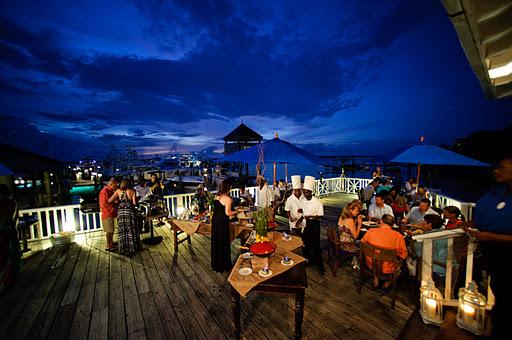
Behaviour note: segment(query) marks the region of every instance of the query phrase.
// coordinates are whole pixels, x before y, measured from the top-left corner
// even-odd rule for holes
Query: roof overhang
[[[484,92],[488,98],[503,98],[512,95],[512,0],[441,0],[455,28],[462,46],[470,64],[479,80]]]

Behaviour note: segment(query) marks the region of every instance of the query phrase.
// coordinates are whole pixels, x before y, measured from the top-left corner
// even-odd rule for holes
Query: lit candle
[[[468,304],[463,304],[463,309],[465,318],[469,321],[472,321],[474,317],[475,311],[474,307],[473,307]]]
[[[427,309],[430,315],[436,315],[437,300],[431,298],[427,298],[426,300],[426,304],[428,308]]]

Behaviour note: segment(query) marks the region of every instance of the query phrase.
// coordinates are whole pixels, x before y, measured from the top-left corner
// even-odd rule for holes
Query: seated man
[[[377,194],[375,197],[375,203],[371,204],[369,208],[368,215],[372,221],[377,221],[379,220],[386,214],[393,216],[393,212],[392,208],[388,205],[384,203],[385,198],[384,194]]]
[[[143,202],[147,200],[147,199],[151,194],[151,189],[150,187],[146,185],[146,181],[143,179],[141,179],[138,184],[138,185],[134,187],[134,188],[136,192],[137,200],[139,202]]]
[[[425,215],[429,214],[440,215],[430,207],[430,200],[426,198],[422,198],[420,201],[419,206],[413,207],[407,215],[402,219],[402,223],[407,224],[411,224],[418,225],[422,222]]]
[[[447,220],[446,225],[446,229],[450,230],[451,229],[456,229],[461,227],[462,220],[460,219],[461,213],[460,209],[454,206],[448,206],[443,209],[443,217]]]
[[[400,233],[392,229],[395,221],[393,216],[388,214],[383,214],[379,228],[369,229],[361,241],[363,243],[367,243],[371,245],[383,248],[396,250],[397,256],[401,259],[405,259],[407,256],[407,250],[404,238]],[[391,274],[395,271],[395,267],[393,263],[382,262],[382,273],[387,274]],[[372,260],[366,257],[366,263],[369,268],[372,268]],[[378,278],[374,278],[374,286],[379,286]],[[387,289],[391,284],[391,282],[386,282],[384,286]]]
[[[433,271],[436,275],[444,277],[446,271],[447,249],[448,239],[438,239],[433,241],[433,249],[432,253],[433,267]],[[433,232],[439,230],[444,229],[443,224],[443,219],[438,215],[430,214],[424,215],[424,220],[420,224],[421,227],[426,230],[432,230]],[[416,243],[414,246],[415,253],[418,258],[421,258],[422,254],[422,243]],[[458,264],[454,260],[451,265],[455,266]]]

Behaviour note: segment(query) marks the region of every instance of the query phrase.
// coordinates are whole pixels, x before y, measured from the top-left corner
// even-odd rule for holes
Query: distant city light
[[[501,77],[504,77],[512,74],[512,61],[507,64],[503,66],[491,69],[490,68],[488,72],[490,78],[493,79]]]

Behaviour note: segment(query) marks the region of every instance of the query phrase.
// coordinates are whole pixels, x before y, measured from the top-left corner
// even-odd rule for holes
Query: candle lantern
[[[423,320],[426,324],[430,324],[441,325],[443,320],[443,297],[439,290],[435,287],[434,283],[430,280],[428,284],[421,287],[420,290],[420,302],[421,306],[420,310],[420,314]]]
[[[485,313],[486,299],[477,289],[477,285],[472,281],[468,286],[468,288],[459,288],[459,299],[457,319],[457,325],[462,328],[472,332],[478,335],[483,335],[485,328]]]

